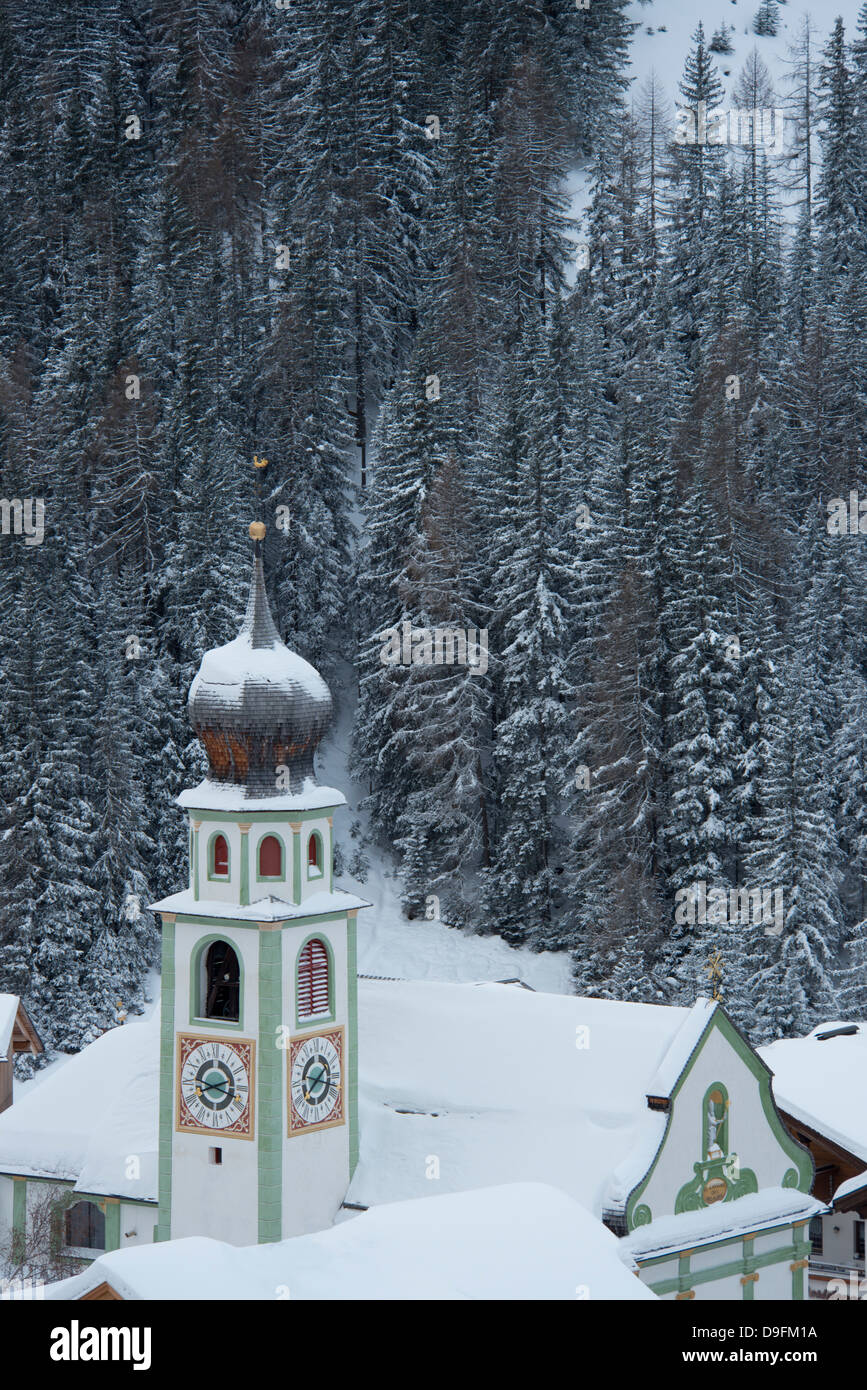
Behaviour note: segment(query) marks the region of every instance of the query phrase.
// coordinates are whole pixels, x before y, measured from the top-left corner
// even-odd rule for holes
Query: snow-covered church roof
[[[382,1206],[319,1233],[241,1249],[208,1238],[189,1238],[119,1251],[99,1257],[86,1272],[47,1288],[47,1299],[75,1300],[105,1282],[123,1299],[291,1300],[406,1299],[654,1299],[621,1256],[618,1240],[568,1196],[542,1184],[517,1184]]]

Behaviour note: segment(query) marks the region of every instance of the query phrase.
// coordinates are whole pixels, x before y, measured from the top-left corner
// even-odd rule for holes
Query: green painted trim
[[[199,869],[199,831],[191,828],[190,839],[190,844],[191,866],[193,874],[193,889],[194,899],[198,901],[200,896]]]
[[[331,910],[319,913],[308,913],[298,917],[280,919],[268,924],[268,930],[283,931],[292,928],[312,927],[318,923],[337,922],[346,919],[347,908],[342,910]],[[261,931],[258,921],[238,919],[229,916],[223,917],[204,916],[175,913],[177,924],[217,928],[223,929],[227,927],[249,929]]]
[[[238,944],[219,934],[211,934],[196,941],[190,954],[189,1005],[189,1022],[198,1026],[214,1028],[218,1030],[229,1029],[240,1032],[244,1031],[245,979],[243,955]],[[201,1013],[200,977],[201,957],[205,950],[214,942],[226,940],[232,948],[238,960],[239,970],[239,1018],[237,1022],[204,1017]]]
[[[342,808],[347,803],[343,802],[338,804],[325,806],[317,810],[299,811],[289,811],[282,807],[279,811],[271,810],[249,810],[242,806],[232,812],[225,812],[189,807],[184,808],[188,815],[212,822],[233,822],[237,824],[240,820],[260,821],[265,820],[276,821],[285,825],[292,821],[300,822],[322,819],[334,811]]]
[[[105,1227],[105,1251],[109,1252],[120,1248],[121,1235],[120,1226],[121,1209],[119,1201],[106,1200],[104,1205]]]
[[[216,830],[210,834],[207,844],[206,861],[207,881],[223,883],[231,882],[231,844],[228,836],[224,835],[222,831]],[[228,873],[224,875],[218,875],[213,872],[212,868],[214,860],[213,847],[215,841],[218,836],[222,836],[227,846],[227,853]]]
[[[294,1000],[296,1027],[300,1029],[335,1022],[335,971],[333,947],[328,937],[320,931],[313,931],[301,943],[296,952],[294,964]],[[306,945],[312,940],[320,940],[325,947],[328,960],[328,1009],[327,1013],[302,1019],[299,1012],[298,987],[298,977],[300,956]]]
[[[157,1239],[162,1242],[171,1238],[172,1163],[173,1129],[176,967],[175,956],[175,924],[164,920],[162,931],[161,1018],[160,1055],[159,1132],[158,1170],[159,1178],[159,1215],[157,1227]]]
[[[282,935],[276,932],[262,934],[259,967],[259,1009],[257,1114],[258,1134],[258,1243],[279,1241],[282,1237],[282,1183],[283,1131],[283,1060],[286,1052],[279,1047],[282,1006]]]
[[[743,1301],[755,1301],[755,1295],[756,1280],[748,1279],[742,1286],[742,1297]],[[751,1274],[756,1271],[750,1271]]]
[[[256,865],[256,882],[286,882],[287,851],[283,836],[272,829],[266,829],[257,842],[255,859]],[[281,858],[282,872],[278,875],[262,875],[259,870],[261,846],[264,840],[272,836],[279,842],[281,849]]]
[[[677,1081],[671,1092],[665,1129],[655,1156],[646,1174],[628,1196],[626,1207],[627,1232],[635,1228],[635,1212],[665,1148],[673,1118],[676,1100],[706,1042],[711,1030],[716,1027],[757,1080],[763,1111],[769,1125],[783,1150],[797,1166],[797,1190],[807,1193],[811,1190],[813,1179],[813,1159],[808,1150],[797,1143],[786,1128],[776,1107],[771,1087],[772,1073],[728,1017],[722,1007],[718,1005],[711,1015]]]
[[[308,882],[324,880],[326,876],[325,871],[325,858],[323,838],[320,830],[314,830],[307,836],[306,853],[305,859],[307,872],[306,877]],[[312,840],[318,841],[318,866],[316,872],[312,873],[309,858],[309,847]]]
[[[292,900],[295,905],[301,905],[301,868],[300,829],[292,830],[293,842],[293,865],[292,888]]]
[[[349,1155],[350,1178],[354,1173],[359,1159],[358,1087],[358,1022],[357,999],[357,942],[356,938],[357,918],[347,917],[346,929],[347,953],[347,984],[348,1022],[347,1035],[348,1057],[347,1061],[348,1079]]]
[[[13,1178],[12,1207],[12,1246],[11,1253],[13,1265],[20,1263],[23,1258],[26,1245],[27,1186],[28,1180],[24,1178]]]
[[[240,905],[248,906],[250,902],[250,895],[249,884],[250,880],[249,869],[249,830],[244,830],[239,827],[241,839],[240,874]]]
[[[699,1271],[693,1271],[690,1276],[691,1282],[689,1287],[711,1282],[723,1278],[756,1272],[760,1269],[785,1262],[792,1262],[806,1257],[805,1252],[808,1247],[802,1247],[797,1244],[791,1244],[757,1256],[736,1259],[730,1262]],[[683,1291],[680,1278],[672,1277],[647,1286],[658,1295]]]
[[[792,1301],[803,1301],[805,1297],[804,1285],[805,1267],[791,1270],[792,1278]]]

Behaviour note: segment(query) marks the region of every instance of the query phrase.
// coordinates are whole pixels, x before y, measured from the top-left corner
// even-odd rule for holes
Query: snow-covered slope
[[[838,16],[842,16],[849,41],[855,37],[856,23],[862,0],[821,0],[818,4],[795,0],[780,4],[777,36],[758,36],[752,30],[753,20],[759,8],[759,0],[655,0],[647,4],[634,0],[628,11],[630,20],[639,24],[632,39],[629,74],[637,86],[654,70],[673,102],[676,98],[686,56],[699,21],[703,23],[708,43],[722,23],[735,28],[729,35],[733,53],[714,56],[729,95],[748,56],[755,46],[766,65],[778,91],[783,92],[790,46],[800,31],[805,16],[809,15],[818,36],[820,48],[824,46]]]
[[[344,872],[337,881],[340,887],[371,901],[374,907],[359,914],[358,945],[358,967],[360,974],[420,980],[465,981],[496,981],[518,977],[535,990],[551,993],[571,993],[571,966],[568,954],[542,953],[514,949],[497,936],[471,936],[440,921],[407,921],[400,906],[400,885],[388,856],[369,849],[370,869],[364,882]],[[350,825],[357,820],[366,825],[366,818],[358,809],[365,790],[352,780],[348,770],[352,731],[354,672],[347,662],[335,687],[337,707],[334,723],[317,755],[317,773],[319,780],[342,789],[349,805],[335,814],[335,836],[348,862],[356,843],[349,836]]]

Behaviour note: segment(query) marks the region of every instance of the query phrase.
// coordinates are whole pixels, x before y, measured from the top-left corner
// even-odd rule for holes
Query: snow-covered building
[[[621,1253],[655,1294],[665,1298],[803,1298],[810,1218],[824,1207],[810,1195],[814,1167],[809,1153],[786,1129],[775,1106],[769,1070],[714,1002],[700,998],[691,1009],[544,994],[506,984],[454,984],[357,978],[356,914],[366,903],[333,884],[332,817],[345,798],[315,780],[312,756],[330,714],[330,693],[317,673],[282,644],[267,606],[256,522],[256,551],[247,613],[238,639],[205,656],[189,697],[190,716],[210,762],[206,781],[178,798],[190,819],[188,886],[155,906],[164,919],[160,1015],[112,1030],[78,1055],[53,1064],[0,1119],[0,1230],[26,1249],[30,1220],[49,1190],[65,1194],[65,1248],[72,1259],[193,1236],[246,1248],[324,1232],[336,1221],[398,1202],[409,1203],[518,1183],[553,1186],[619,1239]],[[328,1249],[363,1238],[334,1235]]]
[[[814,1194],[831,1208],[811,1223],[810,1289],[815,1296],[860,1297],[865,1277],[865,1226],[867,1222],[867,1023],[838,1022],[821,1023],[804,1038],[780,1040],[760,1050],[774,1074],[774,1086],[781,1112],[793,1136],[811,1152],[815,1166]]]

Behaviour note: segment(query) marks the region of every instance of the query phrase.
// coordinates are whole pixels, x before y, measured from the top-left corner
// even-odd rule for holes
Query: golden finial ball
[[[249,527],[249,534],[252,540],[260,541],[265,537],[266,531],[266,527],[264,523],[260,521],[253,521]]]

